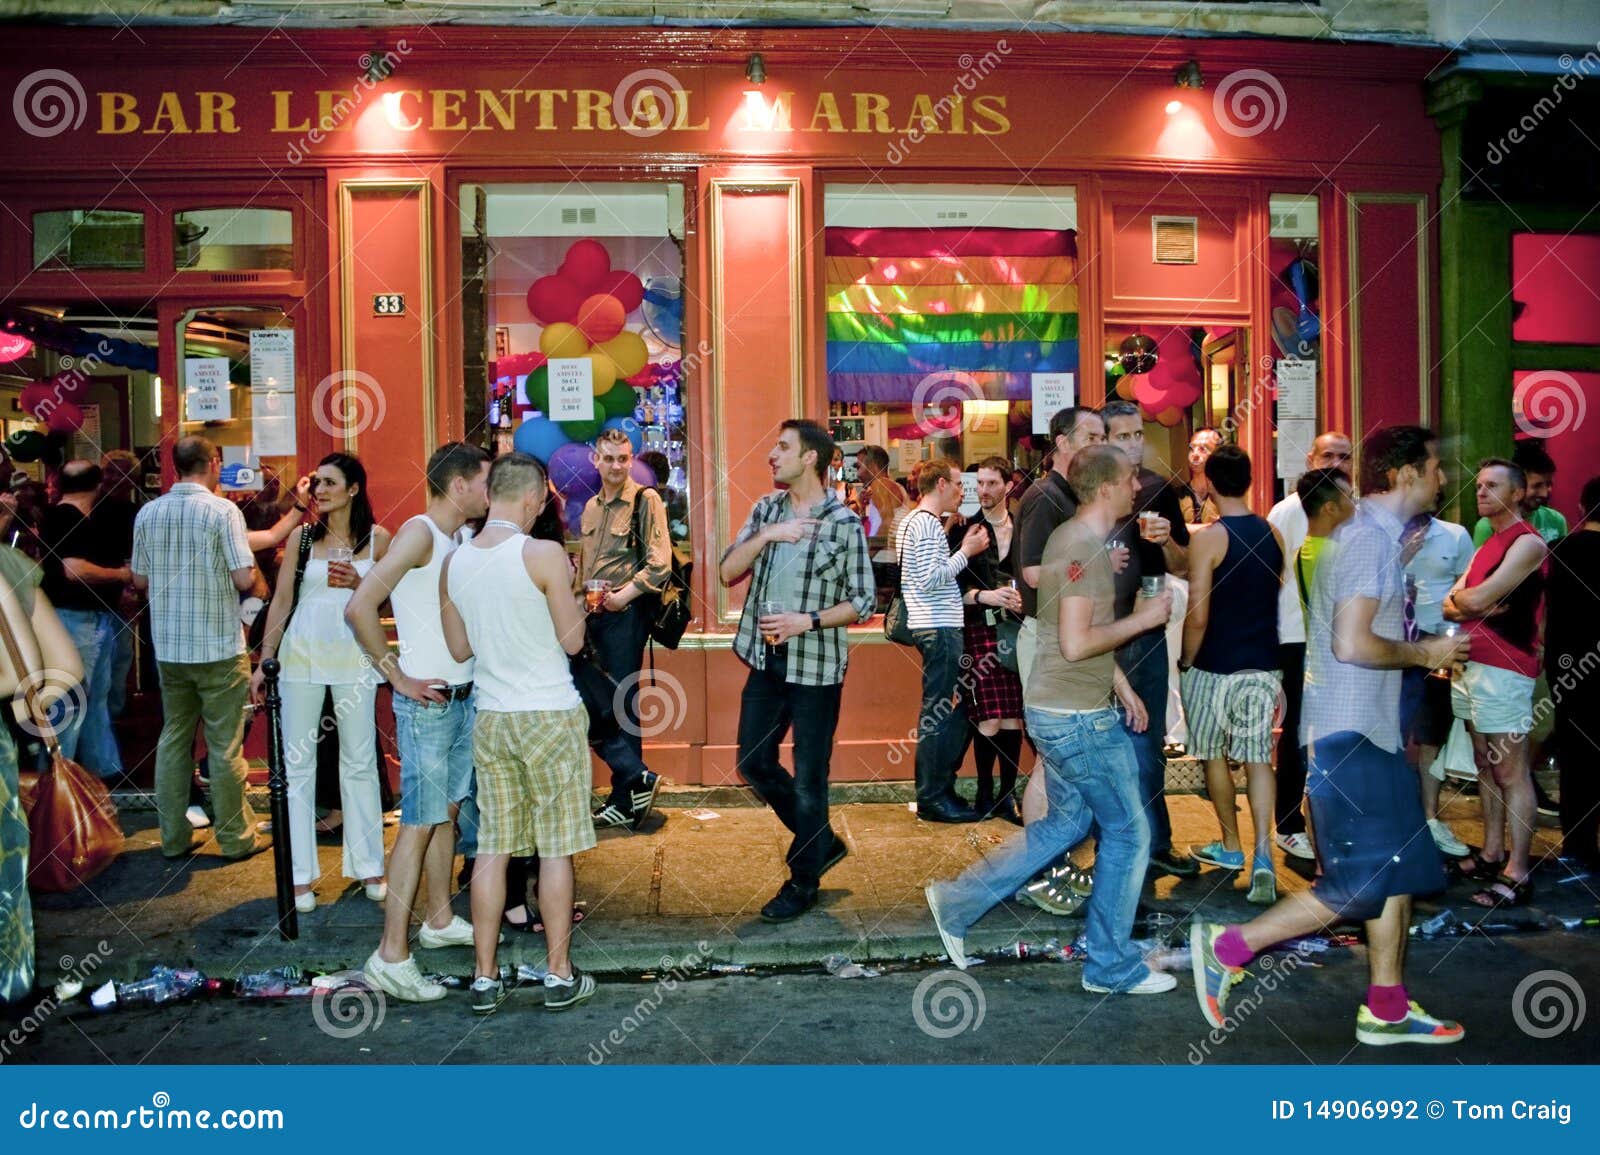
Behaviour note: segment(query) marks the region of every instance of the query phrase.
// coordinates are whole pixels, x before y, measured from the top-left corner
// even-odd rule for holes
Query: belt
[[[473,683],[469,682],[464,684],[454,686],[434,687],[450,701],[460,701],[465,700],[471,696],[473,689]]]

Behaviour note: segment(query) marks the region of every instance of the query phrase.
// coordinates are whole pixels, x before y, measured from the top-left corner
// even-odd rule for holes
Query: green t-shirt
[[[1303,607],[1309,609],[1311,593],[1317,564],[1329,541],[1328,537],[1308,536],[1296,552],[1294,569]]]
[[[1569,526],[1565,517],[1558,511],[1548,506],[1541,506],[1527,520],[1548,546],[1568,534]],[[1481,547],[1492,536],[1493,532],[1488,518],[1480,518],[1473,531],[1473,540],[1476,547]]]

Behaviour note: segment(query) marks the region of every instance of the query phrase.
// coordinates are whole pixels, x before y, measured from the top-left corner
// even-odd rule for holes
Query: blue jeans
[[[134,657],[134,639],[139,627],[139,618],[126,619],[117,614],[115,625],[115,639],[109,688],[107,698],[110,715],[113,719],[120,718],[126,710],[128,685]]]
[[[1143,733],[1128,732],[1139,766],[1139,791],[1151,829],[1151,854],[1163,853],[1171,849],[1171,824],[1165,797],[1166,761],[1164,751],[1168,694],[1168,656],[1165,630],[1161,628],[1136,637],[1116,651],[1116,662],[1145,706],[1149,716],[1148,726]]]
[[[397,692],[392,698],[401,767],[401,822],[409,826],[434,826],[450,821],[450,805],[460,803],[474,793],[472,734],[476,708],[471,698],[439,703],[417,701]]]
[[[1025,720],[1045,765],[1048,812],[949,883],[939,884],[939,899],[947,930],[962,936],[981,916],[1084,838],[1093,819],[1100,825],[1093,896],[1088,905],[1086,981],[1113,990],[1126,990],[1149,974],[1139,951],[1131,945],[1132,927],[1149,857],[1149,825],[1139,799],[1137,759],[1117,708],[1078,714],[1050,714],[1029,707]]]
[[[626,690],[616,716],[621,732],[595,745],[595,751],[610,769],[614,796],[625,791],[648,770],[642,756],[642,732],[638,712],[639,674],[648,637],[648,623],[640,606],[631,605],[622,611],[592,614],[587,619],[588,635],[601,668]]]
[[[59,727],[59,740],[63,754],[103,778],[113,778],[123,773],[123,766],[111,725],[109,694],[116,649],[116,634],[124,626],[118,616],[107,611],[62,608],[56,612],[78,649],[84,672],[81,695],[71,694],[51,711],[51,721]]]
[[[966,739],[966,710],[956,695],[964,647],[963,629],[954,627],[913,631],[913,639],[923,661],[922,694],[917,731],[918,743],[915,758],[916,793],[919,804],[935,803],[947,797],[953,787]]]

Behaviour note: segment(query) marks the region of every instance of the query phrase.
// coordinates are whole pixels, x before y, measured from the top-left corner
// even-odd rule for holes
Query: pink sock
[[[1254,953],[1247,945],[1238,927],[1229,925],[1217,939],[1214,947],[1217,958],[1225,965],[1231,967],[1244,967],[1254,958]]]
[[[1369,985],[1366,1002],[1369,1009],[1376,1017],[1388,1022],[1397,1022],[1405,1018],[1409,1012],[1409,999],[1404,985],[1385,986]]]

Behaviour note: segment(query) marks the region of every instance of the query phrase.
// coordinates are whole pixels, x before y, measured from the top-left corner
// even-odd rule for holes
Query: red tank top
[[[1539,664],[1535,649],[1544,582],[1544,569],[1542,565],[1521,581],[1505,599],[1506,611],[1491,618],[1479,618],[1464,623],[1466,631],[1473,636],[1471,660],[1533,677],[1539,674]],[[1500,565],[1513,544],[1524,535],[1539,535],[1526,520],[1518,520],[1489,538],[1475,554],[1466,575],[1465,588],[1473,588],[1485,581]]]

